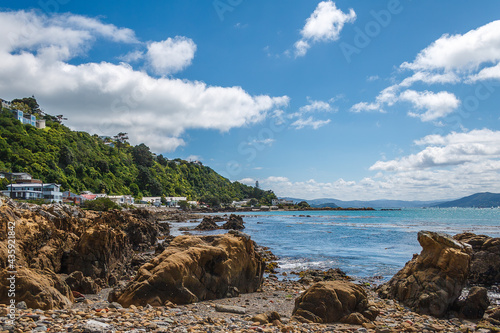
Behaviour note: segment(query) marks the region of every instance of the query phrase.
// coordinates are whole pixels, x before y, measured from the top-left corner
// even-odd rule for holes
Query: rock
[[[334,269],[330,269],[326,271],[319,270],[315,269],[311,269],[303,271],[297,273],[292,271],[292,275],[293,274],[299,275],[300,279],[299,280],[300,283],[307,283],[324,281],[345,280],[351,280],[351,278],[344,272],[341,269],[338,268]]]
[[[229,234],[213,236],[179,236],[175,238],[167,249],[160,255],[141,267],[132,281],[122,290],[117,290],[110,293],[109,301],[116,301],[125,306],[150,304],[156,306],[161,306],[167,301],[179,304],[183,304],[225,297],[233,287],[243,293],[257,291],[263,280],[264,264],[260,256],[255,250],[255,243],[246,237]]]
[[[420,255],[416,255],[390,281],[379,288],[379,295],[383,298],[392,298],[398,300],[418,313],[441,317],[447,312],[450,307],[457,299],[466,283],[469,270],[471,246],[462,244],[445,234],[426,231],[420,231],[418,235],[418,240],[423,249]]]
[[[194,228],[195,230],[199,230],[206,231],[215,230],[219,229],[219,226],[216,224],[214,219],[210,217],[205,217],[199,225]]]
[[[314,284],[295,300],[295,306],[292,313],[292,319],[300,322],[317,323],[328,323],[339,322],[360,325],[376,318],[377,313],[372,313],[369,309],[367,295],[363,288],[347,281],[325,281]]]
[[[242,307],[238,306],[233,306],[220,304],[216,304],[215,306],[215,310],[218,312],[223,312],[239,314],[244,314],[246,313],[246,309]]]
[[[110,275],[116,271],[123,272],[125,264],[132,258],[132,249],[126,233],[118,229],[113,228],[106,224],[97,224],[92,227],[87,229],[81,236],[75,248],[70,251],[64,261],[65,265],[64,269],[69,272],[80,271],[85,275],[94,279],[100,278],[107,282]]]
[[[85,277],[81,271],[75,271],[68,276],[65,281],[72,291],[76,291],[85,294],[97,294],[101,290],[100,286],[95,283],[90,277],[86,276]]]
[[[271,312],[262,313],[256,315],[250,319],[253,322],[257,322],[262,325],[275,322],[276,321],[280,321],[281,323],[281,318],[279,314],[275,311],[271,311]]]
[[[49,270],[44,270],[30,269],[23,267],[17,268],[16,281],[16,300],[18,304],[23,301],[30,308],[47,310],[52,309],[61,309],[71,307],[73,300],[74,300],[70,289],[65,282],[60,279],[56,274]],[[0,295],[0,303],[8,304],[9,300],[7,288],[2,288]],[[1,281],[5,281],[11,275],[4,269],[0,274]]]
[[[460,317],[468,319],[481,319],[483,316],[490,303],[487,293],[487,289],[483,287],[476,287],[471,288],[467,297],[463,300],[458,300],[455,306]]]
[[[26,310],[28,307],[25,301],[20,301],[22,302],[18,302],[16,305],[16,307],[17,309]]]
[[[493,238],[483,235],[477,235],[470,233],[463,233],[454,236],[454,239],[472,246],[472,251],[470,269],[468,278],[469,284],[479,284],[488,286],[500,283],[500,238]]]
[[[110,332],[112,327],[112,325],[104,323],[99,321],[93,320],[87,320],[85,324],[84,325],[84,332],[87,333],[99,333]]]
[[[496,320],[499,320],[500,322],[500,307],[496,308],[495,308],[490,315],[490,318],[492,318]]]
[[[222,228],[228,230],[228,229],[237,230],[241,230],[245,228],[244,225],[244,223],[242,217],[234,214],[231,214],[227,222],[222,225]]]

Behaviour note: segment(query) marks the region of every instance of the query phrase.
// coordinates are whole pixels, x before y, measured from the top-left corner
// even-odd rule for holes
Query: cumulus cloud
[[[443,91],[438,93],[434,93],[429,91],[419,92],[412,90],[407,90],[400,94],[399,99],[402,101],[407,101],[413,104],[414,108],[417,110],[424,110],[424,113],[420,113],[409,111],[408,115],[419,118],[423,121],[432,121],[446,116],[458,108],[460,102],[454,94]]]
[[[330,123],[331,121],[330,119],[324,120],[314,120],[313,117],[309,117],[306,119],[300,118],[292,123],[291,126],[295,128],[296,129],[302,129],[308,127],[310,127],[315,130]]]
[[[417,117],[424,121],[434,120],[447,116],[455,110],[461,102],[449,92],[439,92],[435,93],[427,91],[419,92],[412,90],[403,91],[418,83],[429,85],[474,83],[481,80],[500,79],[500,19],[487,24],[463,34],[457,34],[453,35],[445,34],[417,54],[413,62],[403,62],[399,67],[400,73],[411,72],[405,78],[381,91],[374,102],[361,102],[354,104],[351,108],[351,112],[374,111],[384,112],[386,108],[402,101],[411,102],[415,107],[414,111],[407,112],[409,116]],[[437,101],[438,96],[444,98],[441,102]],[[424,113],[418,112],[426,109]]]
[[[163,75],[175,73],[184,69],[190,65],[195,54],[197,47],[193,40],[181,36],[177,36],[174,38],[169,38],[166,40],[159,42],[153,42],[148,45],[148,49],[146,55],[147,60],[149,65],[156,74]]]
[[[301,31],[302,38],[295,43],[295,56],[298,57],[304,56],[309,48],[311,43],[334,41],[338,40],[341,31],[346,23],[351,23],[355,21],[356,15],[352,7],[347,14],[338,9],[333,1],[329,0],[320,2],[312,14],[306,21],[305,25]]]
[[[135,48],[136,38],[131,30],[108,25],[96,20],[67,14],[63,15],[46,16],[31,12],[20,11],[16,12],[0,12],[0,90],[5,98],[15,98],[35,94],[41,105],[51,114],[64,114],[68,119],[65,123],[72,128],[98,134],[113,135],[119,132],[128,132],[132,144],[145,143],[157,152],[171,151],[186,144],[181,135],[188,129],[209,129],[223,131],[260,122],[276,108],[288,106],[288,96],[274,97],[263,95],[252,96],[241,87],[227,87],[213,86],[200,81],[192,81],[169,77],[155,78],[124,63],[116,64],[108,62],[89,62],[77,64],[67,61],[91,49],[96,38],[105,38],[116,42],[129,43]],[[158,42],[161,50],[180,45],[194,52],[190,39],[174,38],[167,43]],[[158,62],[156,67],[160,71],[185,66],[191,55],[178,58],[175,67],[168,62]]]

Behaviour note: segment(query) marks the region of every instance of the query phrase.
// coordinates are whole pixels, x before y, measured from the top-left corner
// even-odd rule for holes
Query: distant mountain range
[[[306,201],[313,207],[333,207],[331,208],[340,207],[346,208],[350,207],[355,208],[371,207],[376,209],[407,208],[434,207],[442,208],[453,207],[476,207],[481,208],[500,207],[500,194],[486,192],[484,193],[478,193],[459,199],[451,201],[442,200],[424,201],[383,200],[379,200],[363,201],[359,200],[349,201],[345,201],[332,198],[323,198],[311,200],[307,200],[295,198],[283,198],[295,202]]]
[[[487,192],[482,193],[478,193],[456,200],[433,205],[433,207],[445,208],[452,207],[472,207],[481,208],[500,207],[500,194]]]

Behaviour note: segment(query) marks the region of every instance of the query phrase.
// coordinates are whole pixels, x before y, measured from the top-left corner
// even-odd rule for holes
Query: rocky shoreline
[[[297,278],[280,280],[273,274],[264,274],[264,269],[271,273],[275,265],[273,254],[259,247],[243,233],[244,221],[238,216],[228,216],[223,228],[231,230],[225,235],[170,237],[170,224],[162,221],[202,220],[203,216],[156,209],[101,213],[81,210],[72,206],[20,204],[0,197],[0,220],[4,233],[0,234],[0,269],[2,288],[0,295],[0,332],[320,332],[500,332],[500,308],[488,300],[486,286],[495,288],[500,282],[500,239],[461,233],[455,237],[429,232],[418,233],[423,250],[389,281],[381,286],[373,286],[366,282],[354,282],[340,270],[297,272]],[[11,268],[8,226],[15,223],[16,311],[9,307],[12,298],[8,293],[7,279]],[[213,217],[205,217],[196,230],[200,231],[220,228]],[[8,316],[14,312],[15,320]]]

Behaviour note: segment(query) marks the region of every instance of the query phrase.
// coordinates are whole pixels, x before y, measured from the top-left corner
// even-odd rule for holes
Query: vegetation
[[[82,205],[82,209],[83,208],[96,211],[107,211],[115,209],[121,210],[121,206],[112,201],[111,199],[107,198],[96,198],[98,199],[85,201]]]
[[[121,194],[128,194],[138,198],[145,196],[184,196],[191,200],[198,200],[214,206],[254,197],[262,204],[270,204],[271,200],[276,197],[272,191],[265,191],[223,178],[209,167],[179,159],[170,160],[161,155],[157,156],[151,153],[150,148],[143,144],[132,146],[128,143],[127,133],[119,133],[113,138],[102,139],[84,132],[73,131],[61,124],[57,117],[46,115],[46,129],[38,129],[30,125],[24,124],[15,119],[11,111],[5,109],[0,112],[0,171],[15,172],[28,172],[34,177],[42,180],[47,183],[60,183],[63,189],[79,193],[86,190],[96,193]],[[34,98],[16,100],[36,113],[39,107]],[[5,189],[6,181],[2,180],[1,186]]]

